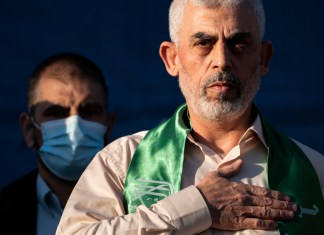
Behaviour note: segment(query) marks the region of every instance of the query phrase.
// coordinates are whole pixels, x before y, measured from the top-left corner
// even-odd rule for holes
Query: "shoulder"
[[[113,169],[121,178],[125,178],[127,170],[132,158],[137,147],[148,131],[141,131],[130,135],[121,137],[117,139],[109,144],[96,155],[97,159],[108,167]]]
[[[37,170],[33,170],[25,175],[20,177],[7,185],[1,189],[1,194],[12,192],[12,193],[19,192],[25,192],[26,189],[30,190],[31,189],[31,185],[35,185],[36,188],[36,181],[38,172]]]
[[[105,147],[102,151],[109,155],[112,155],[124,153],[133,153],[140,142],[144,137],[146,135],[147,131],[140,131],[142,132],[138,132],[131,135],[121,137],[117,139]]]
[[[19,178],[6,186],[1,190],[0,195],[0,219],[2,224],[6,227],[11,228],[15,227],[15,234],[36,234],[33,232],[36,228],[37,201],[36,190],[36,183],[38,172],[39,171],[35,170]],[[17,221],[13,218],[17,217],[17,213],[21,215],[28,214],[24,218],[21,224],[22,226],[17,226]]]
[[[0,197],[1,211],[6,205],[10,205],[14,207],[15,207],[19,205],[24,204],[24,202],[30,202],[28,203],[33,204],[32,202],[36,201],[36,181],[38,172],[39,171],[35,170],[17,179],[11,183],[2,188],[0,192]]]
[[[320,163],[324,164],[324,155],[323,155],[317,151],[310,147],[298,141],[293,139],[293,140],[299,147],[310,160],[310,161],[318,163]]]
[[[106,146],[100,153],[104,156],[111,158],[111,157],[116,156],[120,158],[121,156],[126,157],[132,157],[137,147],[140,142],[144,137],[146,135],[147,131],[140,131],[142,132],[138,132],[131,135],[121,137],[117,139],[111,143]]]

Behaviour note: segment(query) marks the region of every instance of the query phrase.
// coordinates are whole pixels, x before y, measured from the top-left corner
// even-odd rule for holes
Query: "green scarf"
[[[128,170],[125,186],[124,194],[127,204],[128,212],[131,213],[135,211],[137,206],[144,204],[148,207],[162,199],[181,190],[181,186],[184,152],[187,135],[191,130],[190,122],[187,113],[187,105],[182,105],[171,118],[159,126],[149,131],[140,143],[135,152]],[[287,235],[324,234],[324,202],[318,177],[311,163],[299,147],[289,138],[281,134],[270,125],[266,120],[261,117],[262,124],[268,147],[268,161],[267,165],[269,186],[272,189],[280,191],[291,196],[299,206],[299,211],[291,221],[278,221],[280,234]]]

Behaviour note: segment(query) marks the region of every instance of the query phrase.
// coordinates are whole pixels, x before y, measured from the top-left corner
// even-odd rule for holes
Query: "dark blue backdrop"
[[[138,1],[130,0],[119,1],[99,0],[90,1],[82,0],[47,0],[21,1],[13,0],[0,2],[0,56],[1,60],[0,129],[1,158],[0,163],[0,187],[30,170],[35,164],[33,153],[25,146],[18,123],[19,112],[26,110],[26,94],[28,77],[35,66],[44,58],[54,53],[65,51],[72,51],[81,53],[95,61],[102,69],[111,87],[111,108],[117,115],[117,121],[113,134],[113,139],[123,135],[150,128],[172,114],[175,108],[183,102],[176,80],[167,74],[158,54],[158,49],[161,41],[169,39],[167,28],[167,12],[170,1],[142,0]],[[274,41],[275,53],[269,75],[263,79],[262,87],[256,101],[263,113],[278,127],[291,136],[324,153],[324,110],[324,79],[322,74],[323,68],[324,38],[323,0],[300,1],[280,1],[266,0],[264,4],[267,12],[267,28],[266,37]]]

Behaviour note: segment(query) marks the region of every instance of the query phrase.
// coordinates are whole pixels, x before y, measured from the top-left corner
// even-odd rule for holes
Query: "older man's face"
[[[259,87],[260,77],[260,62],[262,59],[262,46],[259,36],[259,30],[253,10],[247,5],[242,5],[236,9],[230,8],[219,8],[211,9],[202,7],[198,7],[188,4],[185,9],[183,23],[180,29],[179,36],[179,44],[177,50],[176,64],[179,70],[179,81],[181,89],[186,99],[189,109],[193,109],[197,113],[207,119],[216,120],[226,117],[228,115],[237,115],[244,111],[251,103]]]

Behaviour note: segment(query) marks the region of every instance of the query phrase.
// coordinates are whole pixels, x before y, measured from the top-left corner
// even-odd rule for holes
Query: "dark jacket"
[[[13,235],[19,234],[30,235],[36,235],[37,211],[37,206],[36,183],[38,171],[35,170],[16,180],[3,188],[0,192],[0,225],[2,231],[8,231],[7,235],[8,234]]]

